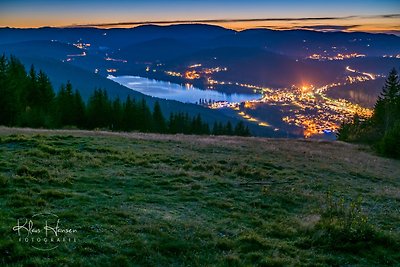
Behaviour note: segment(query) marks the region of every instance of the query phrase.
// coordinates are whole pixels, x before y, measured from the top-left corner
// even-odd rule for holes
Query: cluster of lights
[[[284,88],[274,89],[246,83],[227,81],[217,81],[210,76],[214,73],[228,70],[224,67],[206,68],[201,68],[202,64],[195,64],[188,67],[184,74],[172,71],[165,71],[166,75],[183,77],[189,80],[199,79],[203,76],[207,79],[208,88],[213,88],[214,85],[234,85],[254,90],[263,94],[262,99],[258,100],[248,101],[243,104],[245,109],[253,108],[258,103],[265,103],[282,107],[282,111],[286,116],[282,118],[283,122],[303,128],[305,137],[310,137],[314,135],[337,131],[341,122],[351,119],[356,113],[362,118],[367,118],[372,116],[372,110],[355,104],[343,99],[332,99],[326,96],[326,91],[333,87],[376,79],[380,75],[358,71],[347,66],[346,70],[356,74],[356,76],[346,76],[346,82],[337,82],[322,86],[317,88],[312,85],[294,86],[290,88]],[[250,122],[256,123],[260,126],[265,127],[272,127],[269,123],[262,121],[247,114],[240,110],[241,103],[230,103],[226,101],[219,101],[206,104],[210,109],[231,108],[237,111],[239,116]],[[353,54],[338,54],[333,57],[323,57],[316,54],[308,58],[320,60],[342,60],[350,58],[364,57],[364,54],[351,53]]]
[[[346,70],[350,72],[355,73],[369,77],[371,80],[375,80],[378,77],[383,77],[382,75],[376,74],[365,72],[358,71],[349,67],[348,65],[346,68]]]
[[[243,112],[241,112],[237,113],[245,119],[251,122],[258,122],[258,120],[256,118],[252,117],[249,115]]]
[[[347,76],[346,78],[346,82],[348,82],[350,84],[360,82],[366,81],[370,80],[370,78],[365,76]]]
[[[187,70],[182,74],[182,73],[174,71],[164,71],[167,75],[175,77],[183,77],[188,80],[192,80],[199,79],[203,76],[207,79],[208,83],[208,88],[211,89],[213,88],[212,84],[225,84],[224,82],[220,83],[216,81],[213,80],[210,76],[211,74],[223,71],[227,71],[227,67],[222,67],[204,68],[198,69],[203,66],[201,65],[203,64],[195,64],[188,66]],[[148,66],[146,70],[146,72],[150,70]]]
[[[209,79],[214,84],[233,84],[259,91],[263,94],[263,98],[259,100],[248,101],[243,104],[246,109],[253,108],[258,103],[265,103],[282,107],[282,111],[287,115],[282,119],[286,124],[295,125],[304,129],[304,136],[308,138],[314,135],[337,131],[341,122],[351,119],[356,113],[362,118],[367,118],[372,116],[372,110],[355,104],[343,99],[332,99],[326,96],[325,92],[334,87],[347,84],[338,82],[322,86],[317,88],[312,85],[294,86],[287,88],[272,89],[254,85],[230,82],[221,82]],[[256,119],[245,113],[239,109],[239,105],[228,105],[228,103],[218,103],[209,107],[214,108],[231,107],[238,111],[238,115],[250,122],[255,122],[264,127],[270,126],[267,122],[263,122]],[[347,78],[347,83],[362,82],[372,79],[375,79],[378,75],[370,73],[360,72],[347,67],[348,71],[361,74],[358,76]]]
[[[189,80],[200,79],[200,78],[202,75],[206,77],[209,82],[207,83],[212,84],[212,80],[210,76],[212,74],[218,72],[225,71],[229,70],[227,68],[219,67],[215,67],[213,68],[203,68],[200,70],[193,70],[189,71],[189,70],[185,72],[185,78]],[[189,66],[189,68],[190,69],[198,68],[202,66],[201,64],[196,64]]]
[[[205,68],[197,69],[203,66],[199,62],[198,64],[194,64],[187,67],[188,69],[183,74],[179,72],[173,71],[165,71],[166,74],[170,76],[179,77],[183,77],[188,80],[192,80],[199,79],[203,76],[205,76],[209,82],[209,84],[213,84],[212,80],[209,76],[214,73],[223,71],[227,71],[228,69],[223,67]]]
[[[170,76],[177,77],[182,77],[182,74],[178,72],[170,71],[165,71],[166,74]]]
[[[344,54],[338,53],[338,54],[334,56],[330,56],[317,54],[313,54],[310,56],[306,58],[314,60],[324,61],[329,60],[327,61],[342,60],[354,58],[364,57],[367,55],[355,53],[348,54]]]
[[[201,78],[200,77],[200,73],[199,73],[195,70],[191,70],[193,71],[186,71],[185,74],[185,79],[192,80]]]
[[[227,68],[225,67],[216,67],[212,68],[203,68],[202,71],[204,74],[211,74],[220,72],[225,71],[227,71]]]
[[[238,110],[238,105],[239,107],[240,103],[224,101],[213,101],[212,103],[207,105],[209,108],[214,109],[218,109],[227,107],[230,108]]]
[[[300,88],[296,87],[280,89],[275,90],[273,94],[265,94],[261,102],[278,105],[293,107],[290,109],[284,111],[289,114],[282,119],[285,123],[298,126],[304,129],[304,136],[307,137],[314,135],[337,131],[342,121],[348,120],[357,114],[362,118],[369,118],[372,114],[372,110],[360,106],[343,99],[332,99],[327,97],[324,93],[327,89],[339,85],[335,83],[318,88],[304,86]]]
[[[270,124],[264,121],[261,121],[249,115],[242,111],[241,111],[237,114],[239,115],[244,119],[248,121],[248,122],[252,122],[257,124],[258,126],[265,127],[273,127]],[[279,131],[279,128],[274,128],[274,131]],[[250,102],[246,101],[248,102],[245,102],[245,106]]]
[[[86,49],[90,47],[92,45],[89,43],[83,43],[78,41],[77,43],[73,43],[74,46],[80,49]]]

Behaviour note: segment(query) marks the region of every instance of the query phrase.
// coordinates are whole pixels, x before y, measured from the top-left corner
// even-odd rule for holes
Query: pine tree
[[[86,109],[85,104],[78,90],[75,90],[74,97],[74,110],[73,117],[74,125],[75,125],[80,128],[82,128],[85,126],[86,122]]]
[[[95,89],[94,93],[89,99],[87,110],[87,126],[92,129],[95,128],[110,128],[111,124],[111,118],[110,120],[111,112],[111,103],[105,90]]]
[[[191,133],[194,134],[201,134],[202,132],[202,120],[200,114],[196,115],[198,116],[192,118],[191,127]]]
[[[32,64],[29,73],[27,77],[24,78],[25,82],[22,86],[18,86],[18,91],[21,101],[25,108],[21,112],[19,116],[19,126],[42,127],[46,126],[46,115],[41,104],[41,98],[39,90],[38,77],[35,69]]]
[[[210,135],[211,133],[209,126],[209,124],[207,123],[203,123],[202,130],[202,134],[206,135]]]
[[[122,130],[127,131],[137,130],[139,129],[138,124],[138,117],[137,119],[138,114],[137,110],[136,103],[133,99],[133,102],[128,94],[125,102],[123,103],[122,112],[122,124],[121,126]]]
[[[224,135],[233,135],[232,125],[230,121],[228,121],[225,127],[224,131]]]
[[[53,102],[55,95],[50,81],[47,75],[41,70],[40,70],[38,75],[37,78],[37,84],[36,82],[38,98],[37,100],[37,104],[40,108],[41,109],[47,113],[50,109],[53,103]]]
[[[12,125],[19,125],[23,124],[25,111],[30,110],[26,103],[26,94],[28,83],[27,74],[23,65],[16,57],[12,56],[8,59],[7,70],[7,80],[6,85],[7,99],[7,107],[10,116],[8,118]]]
[[[400,87],[399,78],[396,69],[393,69],[389,74],[387,78],[383,87],[381,95],[379,96],[374,108],[374,113],[373,120],[376,125],[380,127],[385,133],[394,123],[400,114],[397,111],[397,104],[399,100],[400,96]]]
[[[147,132],[151,131],[151,128],[153,124],[153,120],[151,112],[145,100],[143,98],[138,107],[138,111],[137,118],[139,130],[143,132]]]
[[[177,133],[175,121],[175,115],[172,113],[170,113],[170,115],[167,125],[167,129],[168,133],[176,134]]]
[[[12,90],[9,84],[10,80],[9,72],[8,67],[9,69],[8,61],[4,54],[0,58],[0,125],[12,126],[15,122],[17,114],[17,104],[18,100],[17,98],[16,91]]]
[[[215,122],[213,128],[213,134],[216,135],[223,135],[224,133],[224,127],[221,122]]]
[[[160,105],[158,101],[156,101],[154,105],[153,114],[153,131],[157,132],[158,133],[165,133],[166,131],[166,123],[163,115],[161,109]]]
[[[212,128],[212,132],[210,132],[214,135],[218,135],[217,131],[218,123],[216,122],[215,121]]]
[[[25,94],[21,94],[23,95],[21,96],[26,98],[25,101],[27,106],[31,108],[37,107],[38,105],[39,99],[40,97],[38,92],[37,75],[35,69],[33,65],[32,64],[29,73],[28,79],[27,89]]]
[[[239,121],[236,125],[234,131],[234,135],[241,136],[250,136],[250,132],[248,126],[245,126],[243,122],[244,121]]]
[[[61,85],[61,86],[56,98],[57,114],[57,124],[60,126],[71,126],[76,125],[75,116],[75,99],[73,93],[72,84],[68,81],[66,85],[67,86]]]
[[[122,122],[123,112],[121,102],[118,96],[113,102],[112,105],[111,119],[112,123],[111,128],[113,130],[122,130]]]

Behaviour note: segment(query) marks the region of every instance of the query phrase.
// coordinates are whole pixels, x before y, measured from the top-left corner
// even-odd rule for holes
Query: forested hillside
[[[229,135],[241,135],[246,136],[250,135],[249,129],[241,121],[234,126],[230,122],[224,123],[215,123],[211,130],[209,124],[203,121],[200,115],[193,117],[183,113],[171,113],[169,118],[165,118],[157,101],[151,109],[144,99],[136,99],[129,96],[123,100],[117,97],[113,100],[108,97],[107,91],[95,88],[87,103],[83,101],[79,91],[73,89],[72,84],[68,81],[55,93],[52,85],[47,75],[42,71],[37,72],[32,64],[28,74],[18,59],[12,56],[9,60],[3,55],[0,59],[0,125],[30,127],[55,128],[72,127],[88,129],[101,128],[116,131],[134,131],[168,133],[202,134]]]

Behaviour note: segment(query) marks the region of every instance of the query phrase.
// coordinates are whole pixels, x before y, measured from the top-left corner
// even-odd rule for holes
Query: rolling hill
[[[38,266],[60,265],[77,266],[133,266],[186,266],[190,265],[237,266],[397,266],[400,262],[400,239],[399,216],[400,162],[375,156],[366,147],[336,142],[325,142],[297,140],[169,135],[76,131],[60,131],[0,128],[0,234],[0,265],[5,266],[33,265]],[[23,221],[44,212],[58,216],[60,229],[77,230],[69,234],[59,233],[59,237],[69,238],[54,249],[43,251],[31,247],[47,248],[50,244],[40,244],[35,241],[18,241],[18,233],[12,230],[18,219]],[[35,226],[42,222],[34,217]],[[41,237],[33,232],[32,237]]]

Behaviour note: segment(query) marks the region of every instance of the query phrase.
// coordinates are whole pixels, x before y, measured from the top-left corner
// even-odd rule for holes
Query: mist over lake
[[[216,101],[241,102],[260,99],[262,95],[258,94],[227,94],[212,90],[202,90],[189,85],[184,86],[177,84],[145,78],[137,76],[115,76],[109,75],[108,78],[124,86],[147,95],[164,99],[175,100],[185,103],[198,103],[200,99]]]

